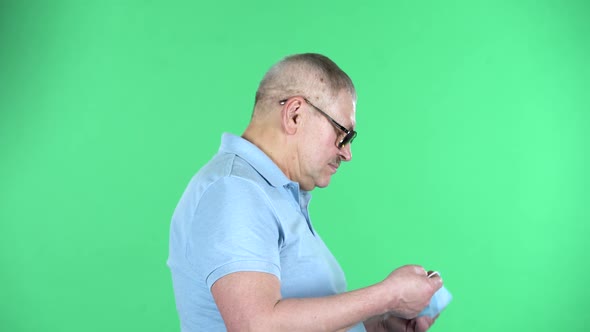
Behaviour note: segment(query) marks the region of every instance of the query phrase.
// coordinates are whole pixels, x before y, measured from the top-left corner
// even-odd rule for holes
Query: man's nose
[[[347,144],[343,146],[342,147],[340,150],[340,154],[341,160],[346,161],[351,161],[352,157],[351,144]]]

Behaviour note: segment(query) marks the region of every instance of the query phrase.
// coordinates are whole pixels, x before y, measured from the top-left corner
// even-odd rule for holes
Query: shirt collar
[[[241,137],[228,133],[224,133],[222,136],[221,145],[218,152],[223,152],[236,154],[247,162],[274,187],[285,186],[289,184],[294,184],[298,189],[298,183],[291,181],[273,161],[261,150],[256,145]]]

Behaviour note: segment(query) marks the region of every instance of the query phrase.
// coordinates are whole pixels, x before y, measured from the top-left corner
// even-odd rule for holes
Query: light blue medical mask
[[[428,316],[433,318],[437,315],[449,304],[452,299],[452,296],[448,290],[443,286],[432,296],[429,304],[423,311],[419,313],[418,317],[423,316]]]

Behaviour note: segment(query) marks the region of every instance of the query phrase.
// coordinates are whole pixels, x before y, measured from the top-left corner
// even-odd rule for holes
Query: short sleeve
[[[243,178],[232,176],[228,176],[219,179],[210,185],[201,196],[189,226],[189,236],[187,248],[187,257],[200,276],[204,278],[209,288],[220,278],[230,273],[242,271],[252,271],[270,273],[280,278],[280,253],[279,249],[282,233],[278,220],[271,204],[265,192],[254,182]]]

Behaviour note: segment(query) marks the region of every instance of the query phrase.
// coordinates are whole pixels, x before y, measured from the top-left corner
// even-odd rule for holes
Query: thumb
[[[429,279],[430,283],[434,286],[436,290],[440,289],[443,285],[443,281],[439,274],[437,273],[435,274],[430,274]]]
[[[428,273],[425,268],[419,265],[414,265],[410,266],[413,267],[414,273],[420,275],[424,275],[424,274],[428,275]]]

